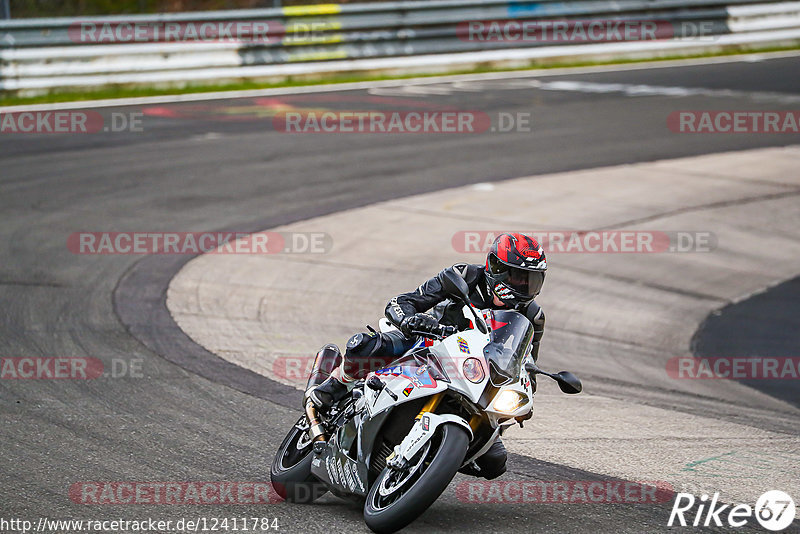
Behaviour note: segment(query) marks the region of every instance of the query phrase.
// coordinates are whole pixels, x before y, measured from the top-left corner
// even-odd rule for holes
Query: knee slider
[[[381,339],[379,335],[372,332],[360,333],[354,335],[348,340],[346,348],[347,355],[350,355],[360,357],[368,357],[379,349],[381,345]]]

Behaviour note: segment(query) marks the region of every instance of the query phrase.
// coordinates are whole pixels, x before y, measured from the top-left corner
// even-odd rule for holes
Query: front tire
[[[272,485],[277,494],[289,502],[305,504],[311,503],[326,493],[327,489],[311,472],[311,463],[314,457],[312,443],[307,434],[308,424],[305,417],[301,417],[286,436],[278,450],[273,461],[270,472]]]
[[[371,488],[364,505],[364,518],[368,528],[377,533],[385,533],[394,532],[403,528],[420,516],[444,491],[462,464],[468,448],[469,438],[467,431],[455,424],[444,424],[422,450],[407,471],[401,472],[388,467],[383,470]]]

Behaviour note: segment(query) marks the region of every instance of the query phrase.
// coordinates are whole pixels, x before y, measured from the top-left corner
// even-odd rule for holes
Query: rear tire
[[[272,485],[277,494],[289,502],[304,504],[311,503],[326,493],[327,489],[311,472],[311,463],[314,457],[312,444],[306,432],[308,425],[306,418],[302,416],[286,436],[278,450],[273,461],[270,472]]]
[[[444,491],[462,464],[468,448],[469,437],[465,429],[455,424],[444,424],[437,430],[436,434],[423,449],[420,456],[413,465],[412,471],[417,471],[408,476],[416,479],[403,481],[398,472],[388,467],[382,471],[371,488],[364,505],[364,518],[368,528],[377,533],[389,533],[402,529],[422,514]],[[391,488],[393,483],[397,489],[385,495],[381,494]],[[397,483],[391,482],[393,476],[399,479]],[[411,482],[411,486],[405,487],[406,482]]]

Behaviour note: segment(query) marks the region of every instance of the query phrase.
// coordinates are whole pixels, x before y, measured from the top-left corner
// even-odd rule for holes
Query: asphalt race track
[[[745,357],[761,357],[768,355],[775,357],[794,357],[800,342],[800,331],[795,327],[800,313],[797,307],[800,302],[800,278],[794,278],[771,288],[764,292],[738,303],[727,306],[715,314],[709,316],[697,333],[694,342],[695,353],[700,357],[730,356]],[[744,379],[743,382],[754,388],[760,389],[773,396],[800,407],[800,391],[791,381],[781,380],[771,381]],[[751,335],[753,331],[761,333],[756,336]]]
[[[101,360],[108,375],[89,380],[0,380],[2,408],[0,507],[3,518],[100,519],[276,517],[283,532],[366,532],[359,508],[328,497],[319,506],[259,505],[80,505],[70,499],[69,489],[76,483],[94,481],[265,481],[275,448],[298,415],[296,391],[240,369],[204,351],[179,330],[164,306],[166,286],[191,256],[75,255],[67,245],[69,235],[83,231],[145,232],[222,230],[254,231],[402,197],[458,186],[549,173],[798,143],[798,134],[687,135],[673,133],[667,126],[668,114],[680,110],[793,110],[800,101],[800,59],[791,56],[709,64],[550,75],[539,77],[509,75],[506,80],[383,84],[382,88],[97,109],[108,122],[113,115],[141,114],[141,131],[72,135],[0,134],[0,182],[2,207],[0,285],[0,357],[89,357]],[[653,532],[665,530],[671,501],[658,505],[468,505],[447,494],[407,531]],[[496,124],[500,113],[530,113],[531,130],[461,134],[394,135],[282,133],[272,119],[286,106],[337,109],[455,109],[484,111]],[[513,477],[547,480],[611,480],[601,474],[514,454],[510,460]],[[760,350],[779,327],[797,326],[797,314],[785,310],[784,321],[759,320],[749,331],[747,351]],[[796,282],[770,291],[771,302],[781,302],[783,288],[796,307]],[[712,337],[727,336],[726,328],[709,320],[705,333],[717,328]],[[756,304],[760,316],[771,312],[770,304]],[[700,349],[717,342],[700,336]],[[383,232],[403,232],[402,223]],[[780,431],[797,437],[797,428]]]

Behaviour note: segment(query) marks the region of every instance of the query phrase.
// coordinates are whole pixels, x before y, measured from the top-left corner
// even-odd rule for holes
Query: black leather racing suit
[[[480,265],[462,263],[449,267],[424,283],[414,291],[402,294],[390,300],[385,309],[385,314],[388,320],[399,327],[404,318],[433,309],[433,314],[441,324],[453,325],[465,330],[469,323],[462,313],[461,305],[450,300],[441,283],[442,273],[451,269],[465,280],[469,289],[469,299],[476,308],[505,309],[495,305],[486,281],[484,267]],[[405,337],[399,330],[386,333],[369,332],[354,335],[348,342],[343,364],[343,371],[353,378],[364,378],[369,372],[386,366],[413,346],[418,339]],[[506,451],[499,438],[486,453],[476,460],[478,470],[468,466],[461,472],[493,479],[505,472]],[[531,352],[532,359],[537,360],[540,342],[543,335],[545,319],[543,311],[534,300],[515,308],[530,319],[534,326],[533,346]]]

